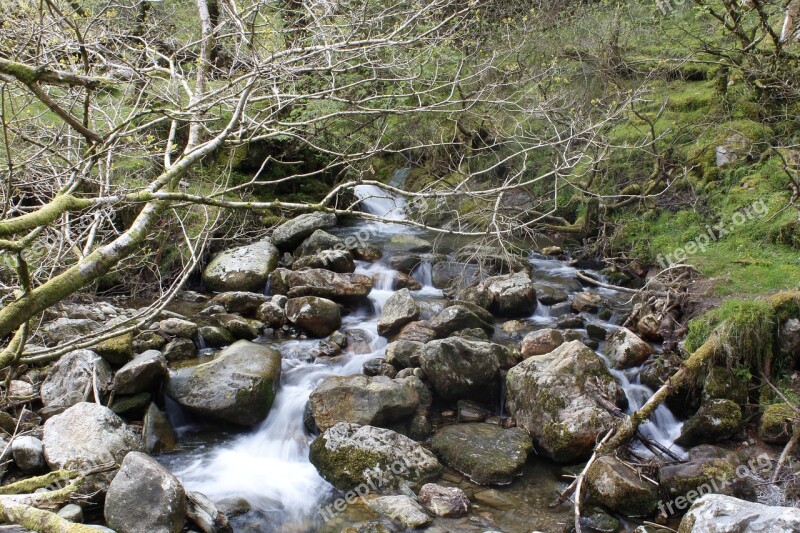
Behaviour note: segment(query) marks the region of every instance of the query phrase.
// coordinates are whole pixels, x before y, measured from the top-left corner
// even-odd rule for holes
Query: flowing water
[[[283,356],[281,385],[268,418],[256,428],[246,433],[237,433],[194,420],[172,402],[167,402],[167,411],[180,436],[181,446],[177,452],[164,455],[159,459],[176,473],[188,490],[200,491],[225,507],[249,510],[233,520],[236,531],[340,531],[343,526],[373,516],[360,505],[352,505],[334,521],[325,524],[316,509],[336,496],[336,492],[317,472],[308,459],[309,444],[314,439],[304,428],[303,415],[309,395],[322,380],[328,376],[361,373],[364,362],[382,356],[387,340],[377,335],[377,320],[386,301],[393,293],[392,282],[395,271],[388,267],[385,258],[375,263],[357,262],[357,272],[371,276],[376,281],[367,306],[343,317],[342,331],[361,329],[369,339],[368,353],[348,353],[328,361],[324,358],[311,361],[308,355],[317,344],[316,340],[258,340],[279,350]],[[498,493],[512,503],[510,508],[493,508],[480,504],[468,519],[436,519],[433,531],[484,531],[488,528],[509,532],[552,531],[569,516],[565,508],[550,510],[546,505],[561,486],[558,466],[537,459],[527,466],[524,475],[510,486],[497,488]],[[356,188],[362,211],[400,221],[404,218],[404,202],[373,186],[361,185]],[[341,236],[356,235],[382,247],[393,234],[408,233],[426,237],[424,233],[399,224],[360,222],[334,230]],[[534,256],[530,260],[538,281],[575,293],[575,269],[559,261]],[[642,428],[644,434],[668,447],[679,433],[681,424],[663,405]],[[612,372],[624,389],[632,411],[641,406],[653,392],[639,382],[639,369]],[[422,262],[411,274],[424,288],[413,293],[417,299],[435,301],[443,296],[441,290],[434,288],[431,263]],[[527,321],[529,330],[550,325],[557,319],[550,306],[540,305]],[[460,486],[471,496],[487,489],[462,481]],[[612,291],[600,290],[604,298],[624,303],[625,297]],[[519,338],[508,337],[498,328],[495,337],[498,342],[519,342]],[[610,322],[598,321],[597,316],[585,315],[588,320],[613,330],[614,315]]]

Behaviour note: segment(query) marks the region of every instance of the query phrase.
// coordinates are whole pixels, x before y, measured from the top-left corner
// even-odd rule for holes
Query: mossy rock
[[[786,444],[791,436],[792,430],[792,421],[796,415],[793,410],[787,403],[778,403],[767,406],[762,416],[758,426],[758,436],[765,442],[773,444]]]

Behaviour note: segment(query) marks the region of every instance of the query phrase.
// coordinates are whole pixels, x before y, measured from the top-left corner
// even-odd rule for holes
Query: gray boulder
[[[178,533],[183,530],[186,514],[186,497],[184,489],[176,477],[148,455],[138,452],[132,452],[126,455],[119,470],[110,485],[105,499],[104,514],[108,526],[119,533]]]
[[[795,533],[800,531],[800,509],[789,507],[770,506],[744,501],[729,496],[709,494],[697,499],[679,525],[678,533],[747,533],[758,532],[781,533]]]
[[[574,462],[589,456],[598,439],[614,425],[615,419],[608,411],[603,404],[613,403],[621,407],[627,405],[624,392],[609,372],[603,360],[592,350],[576,340],[563,344],[547,355],[530,357],[508,371],[506,378],[506,399],[508,410],[516,419],[518,425],[528,431],[543,454],[558,462]],[[605,402],[598,401],[598,397],[605,397]]]
[[[384,305],[377,327],[379,334],[387,336],[399,330],[407,324],[416,320],[420,314],[420,308],[411,295],[409,289],[401,289],[390,296]]]
[[[280,378],[281,360],[280,353],[271,348],[242,339],[221,351],[213,361],[169,372],[165,393],[182,406],[195,413],[231,423],[248,426],[262,421],[270,410]]]
[[[302,243],[306,238],[313,234],[316,230],[328,228],[335,226],[337,221],[336,215],[331,213],[317,212],[302,214],[276,228],[272,235],[272,243],[281,250],[292,250]]]
[[[428,342],[419,358],[420,366],[438,394],[446,400],[471,399],[480,400],[490,395],[492,388],[496,386],[499,370],[511,357],[507,348],[490,342],[470,341],[456,337]]]
[[[285,313],[289,321],[304,331],[316,337],[325,337],[337,330],[341,325],[341,313],[338,305],[330,300],[313,296],[302,297],[289,299],[286,304]]]
[[[54,364],[41,386],[41,393],[42,403],[48,407],[68,407],[84,401],[87,396],[92,397],[92,389],[97,383],[98,393],[102,396],[108,390],[112,381],[111,369],[105,360],[91,350],[82,349],[65,354]]]
[[[340,422],[379,426],[405,418],[414,413],[420,402],[418,392],[412,383],[402,379],[394,379],[384,376],[369,377],[362,375],[332,376],[325,379],[311,394],[309,399],[314,420],[319,428],[323,431]]]
[[[278,265],[279,251],[267,240],[262,240],[253,244],[232,249],[223,252],[214,257],[207,267],[203,274],[203,280],[207,288],[215,292],[238,291],[260,292],[264,289],[270,272]]]
[[[152,389],[167,374],[167,364],[166,359],[158,350],[149,350],[137,356],[117,371],[113,380],[113,389],[118,394],[126,395],[135,394]]]

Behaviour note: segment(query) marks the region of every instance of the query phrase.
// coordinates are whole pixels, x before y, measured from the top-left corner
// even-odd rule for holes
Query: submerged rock
[[[729,496],[709,494],[697,500],[680,523],[678,533],[741,533],[758,532],[781,533],[795,533],[800,530],[800,509],[789,507],[776,507],[743,501]]]
[[[467,476],[476,484],[509,484],[520,471],[533,447],[531,437],[523,430],[519,428],[504,429],[496,425],[483,423],[449,425],[440,429],[434,435],[431,442],[432,448],[447,464]]]
[[[280,378],[281,354],[272,348],[242,340],[221,351],[214,360],[191,367],[183,368],[170,372],[165,389],[166,394],[182,406],[197,414],[240,425],[253,425],[263,420],[270,410]]]
[[[331,427],[313,442],[310,448],[309,459],[323,477],[340,490],[351,489],[363,483],[368,490],[381,493],[391,492],[404,483],[423,483],[435,480],[441,473],[442,467],[434,455],[416,442],[391,430],[342,422]]]
[[[321,212],[314,212],[312,213],[302,214],[286,222],[275,229],[271,239],[273,244],[282,250],[289,250],[293,249],[302,243],[304,239],[313,234],[316,230],[329,228],[336,225],[337,219],[336,214]]]
[[[225,251],[217,255],[208,265],[203,274],[203,281],[208,289],[216,292],[239,291],[261,292],[264,288],[270,272],[277,267],[279,251],[266,239],[253,244]]]
[[[319,428],[323,431],[340,422],[348,422],[357,424],[378,426],[400,420],[414,413],[419,404],[419,395],[413,384],[403,379],[394,379],[384,376],[369,377],[362,375],[332,376],[325,378],[322,382],[311,394],[309,399],[314,420]]]
[[[41,386],[41,393],[42,403],[48,407],[69,407],[77,404],[92,396],[92,390],[96,383],[98,395],[103,396],[110,387],[112,380],[111,370],[107,362],[91,350],[82,349],[67,353],[54,364]]]
[[[516,419],[518,425],[529,432],[538,448],[543,454],[558,462],[574,462],[589,456],[598,439],[614,425],[615,419],[598,399],[598,395],[622,408],[626,405],[625,393],[611,375],[602,359],[590,349],[579,341],[573,341],[562,345],[547,355],[530,357],[508,371],[506,378],[506,398],[508,410]]]
[[[611,510],[626,516],[646,516],[652,514],[656,509],[659,499],[657,486],[649,481],[642,479],[629,467],[613,456],[601,456],[594,461],[587,472],[585,480],[587,484],[588,492],[593,500]]]
[[[287,301],[285,309],[286,316],[289,321],[306,332],[316,337],[325,337],[337,330],[341,325],[341,311],[336,303],[327,299],[311,296],[292,298]]]

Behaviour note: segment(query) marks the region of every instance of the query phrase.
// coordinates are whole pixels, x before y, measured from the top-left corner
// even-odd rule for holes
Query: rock
[[[420,314],[420,308],[414,300],[408,289],[401,289],[390,296],[384,305],[377,327],[380,335],[387,336],[399,330],[407,324],[416,320]]]
[[[142,425],[142,438],[145,450],[149,453],[156,454],[174,450],[178,444],[178,439],[166,414],[159,409],[154,403],[150,403],[143,420]]]
[[[134,357],[133,334],[129,332],[119,336],[111,338],[94,345],[91,349],[111,364],[116,366],[123,365],[129,361]]]
[[[604,352],[609,358],[614,367],[618,369],[623,369],[641,365],[653,352],[652,346],[648,343],[639,338],[636,334],[626,328],[621,328],[611,334],[606,343],[604,348]]]
[[[167,343],[163,350],[163,355],[167,362],[182,361],[195,358],[197,355],[197,347],[194,341],[186,338],[176,337],[176,338]]]
[[[228,330],[218,326],[203,326],[199,328],[198,334],[201,341],[206,347],[217,348],[228,346],[237,340]]]
[[[433,341],[427,344],[419,359],[421,366],[437,393],[446,400],[471,399],[482,399],[491,396],[491,392],[497,385],[497,377],[503,361],[509,359],[508,348],[489,342],[469,341],[455,337]]]
[[[169,335],[189,339],[193,339],[197,337],[198,327],[194,322],[174,317],[160,321],[157,328],[163,333]]]
[[[309,458],[322,476],[340,490],[347,490],[374,480],[384,480],[376,487],[381,494],[395,489],[404,482],[423,483],[434,480],[441,474],[442,468],[435,456],[419,444],[408,438],[391,430],[342,422],[328,429],[311,444]]]
[[[324,269],[339,273],[351,273],[355,271],[356,267],[352,254],[348,251],[344,250],[324,250],[315,254],[302,257],[296,260],[292,266],[292,270],[315,269]]]
[[[482,422],[492,414],[490,410],[473,401],[467,400],[459,400],[457,403],[457,418],[459,422]]]
[[[442,310],[439,314],[430,321],[430,326],[438,337],[446,337],[457,331],[469,328],[480,328],[490,334],[494,333],[494,326],[491,320],[487,321],[473,311],[469,307],[462,305],[451,305]]]
[[[563,345],[546,355],[530,357],[507,372],[506,379],[506,402],[509,413],[515,417],[518,425],[529,432],[538,448],[543,454],[558,462],[574,462],[590,456],[595,444],[615,423],[615,419],[596,398],[597,393],[621,408],[627,406],[623,390],[611,375],[602,359],[579,341],[572,341]]]
[[[116,394],[128,395],[139,393],[153,389],[167,373],[167,360],[159,351],[149,350],[137,356],[131,361],[117,371],[114,377],[112,386]]]
[[[585,479],[587,488],[592,500],[609,509],[625,516],[646,516],[655,512],[659,499],[657,486],[650,482],[642,479],[626,465],[613,456],[607,455],[596,459],[587,471]]]
[[[295,258],[299,258],[316,255],[320,252],[333,250],[346,251],[346,246],[342,239],[327,232],[322,229],[317,229],[309,236],[294,250],[293,254]]]
[[[739,405],[729,400],[720,399],[709,401],[701,406],[697,413],[684,423],[680,435],[675,441],[678,445],[690,447],[702,444],[708,444],[727,440],[740,430],[742,425],[742,412]]]
[[[602,304],[602,298],[599,294],[586,292],[581,292],[574,295],[572,301],[572,308],[576,313],[587,312],[596,312]]]
[[[764,411],[758,425],[758,434],[761,439],[767,443],[783,445],[787,443],[791,436],[792,430],[792,422],[795,416],[794,410],[787,403],[780,403],[767,406]]]
[[[192,523],[203,533],[232,533],[233,531],[225,514],[219,510],[213,502],[206,496],[199,492],[191,491],[186,493],[187,505],[186,518]]]
[[[678,533],[747,533],[751,532],[792,533],[800,531],[800,509],[792,507],[767,506],[762,504],[743,501],[729,496],[709,494],[702,497],[696,501],[680,523]]]
[[[398,495],[396,496],[385,496],[368,499],[367,502],[368,507],[374,511],[396,521],[405,529],[417,529],[430,523],[432,519],[414,499],[405,495]]]
[[[151,394],[148,391],[133,395],[123,395],[115,396],[109,407],[114,413],[119,414],[131,413],[138,411],[143,411],[149,404],[152,398]]]
[[[278,269],[270,275],[271,290],[275,294],[284,294],[291,298],[306,296],[314,296],[336,300],[357,300],[365,298],[371,290],[373,285],[372,279],[362,274],[346,273],[337,273],[322,269],[308,269],[301,271],[292,271],[284,269]]]
[[[287,320],[285,314],[284,307],[278,305],[274,302],[270,301],[270,302],[265,303],[258,308],[255,315],[257,319],[267,324],[273,328],[279,328],[286,324]]]
[[[242,340],[221,351],[213,361],[170,372],[165,389],[166,394],[185,408],[202,416],[207,416],[223,421],[248,426],[262,421],[270,410],[280,378],[281,360],[280,353],[271,348]]]
[[[335,214],[322,212],[314,212],[312,213],[302,214],[276,228],[273,232],[271,240],[273,244],[281,250],[292,250],[302,243],[306,238],[313,234],[316,230],[329,228],[336,225],[337,219]]]
[[[74,504],[68,504],[59,510],[57,514],[62,518],[71,522],[78,523],[83,523],[83,512],[82,508],[78,505]]]
[[[235,338],[249,340],[256,339],[259,335],[263,324],[256,320],[244,318],[235,314],[224,313],[213,315],[211,318],[217,325],[230,332]]]
[[[410,383],[401,379],[393,379],[383,376],[370,377],[362,375],[332,376],[324,379],[320,385],[312,392],[309,398],[314,419],[318,427],[323,431],[340,422],[379,426],[405,418],[414,413],[419,404],[419,396],[415,387]]]
[[[227,313],[250,315],[254,313],[263,304],[270,299],[262,293],[239,291],[232,291],[220,293],[210,300],[210,305],[220,305],[224,307]]]
[[[26,474],[34,474],[43,472],[47,470],[47,464],[45,460],[43,444],[41,440],[32,436],[16,436],[11,443],[11,453],[15,463],[20,470]]]
[[[177,533],[182,532],[186,516],[186,497],[184,489],[176,477],[157,462],[145,454],[138,452],[130,452],[123,461],[120,469],[109,486],[105,501],[104,514],[107,524],[118,533]]]
[[[385,351],[386,362],[400,369],[419,366],[419,360],[424,350],[425,345],[420,342],[405,340],[398,340],[387,345]]]
[[[519,428],[504,429],[495,425],[483,423],[457,424],[444,427],[435,432],[431,442],[432,449],[449,465],[470,478],[475,484],[508,484],[519,474],[533,446],[530,436],[523,430]]]
[[[125,424],[123,420],[108,408],[94,403],[81,402],[70,407],[60,414],[48,419],[44,425],[43,442],[45,458],[51,470],[66,468],[83,471],[109,463],[119,464],[129,452],[142,450],[141,439]],[[115,472],[104,472],[88,476],[81,490],[88,494],[97,490],[105,490]]]
[[[415,321],[417,322],[412,322],[403,327],[400,332],[396,335],[395,340],[397,341],[401,340],[426,343],[432,340],[436,337],[436,334],[430,326],[430,321]]]
[[[436,516],[447,517],[459,517],[467,514],[470,506],[469,500],[465,493],[460,489],[455,487],[446,487],[432,483],[428,483],[421,488],[419,494],[418,499],[420,504],[431,513]]]
[[[496,316],[507,317],[528,316],[532,314],[536,308],[537,302],[536,291],[529,275],[524,272],[516,272],[509,274],[487,278],[473,286],[468,287],[462,291],[460,298],[489,310]]]
[[[106,361],[91,350],[82,349],[70,352],[61,357],[53,366],[41,386],[41,393],[42,403],[48,407],[68,407],[83,401],[87,390],[91,390],[93,383],[97,384],[99,395],[103,396],[110,386],[112,379],[111,369]]]
[[[341,313],[338,305],[330,300],[312,296],[306,296],[297,298],[292,298],[287,301],[285,310],[288,320],[304,331],[316,337],[325,337],[341,327]]]
[[[222,252],[213,258],[206,268],[203,274],[203,281],[209,290],[217,292],[238,291],[259,292],[263,290],[266,284],[269,273],[276,268],[279,256],[278,250],[267,240],[262,240],[253,244],[236,248]]]
[[[564,343],[564,338],[560,331],[550,328],[545,328],[527,334],[522,341],[521,352],[523,357],[528,357],[542,355],[549,353]]]
[[[549,306],[568,301],[568,296],[567,292],[559,288],[544,284],[534,284],[535,289],[539,303]]]

